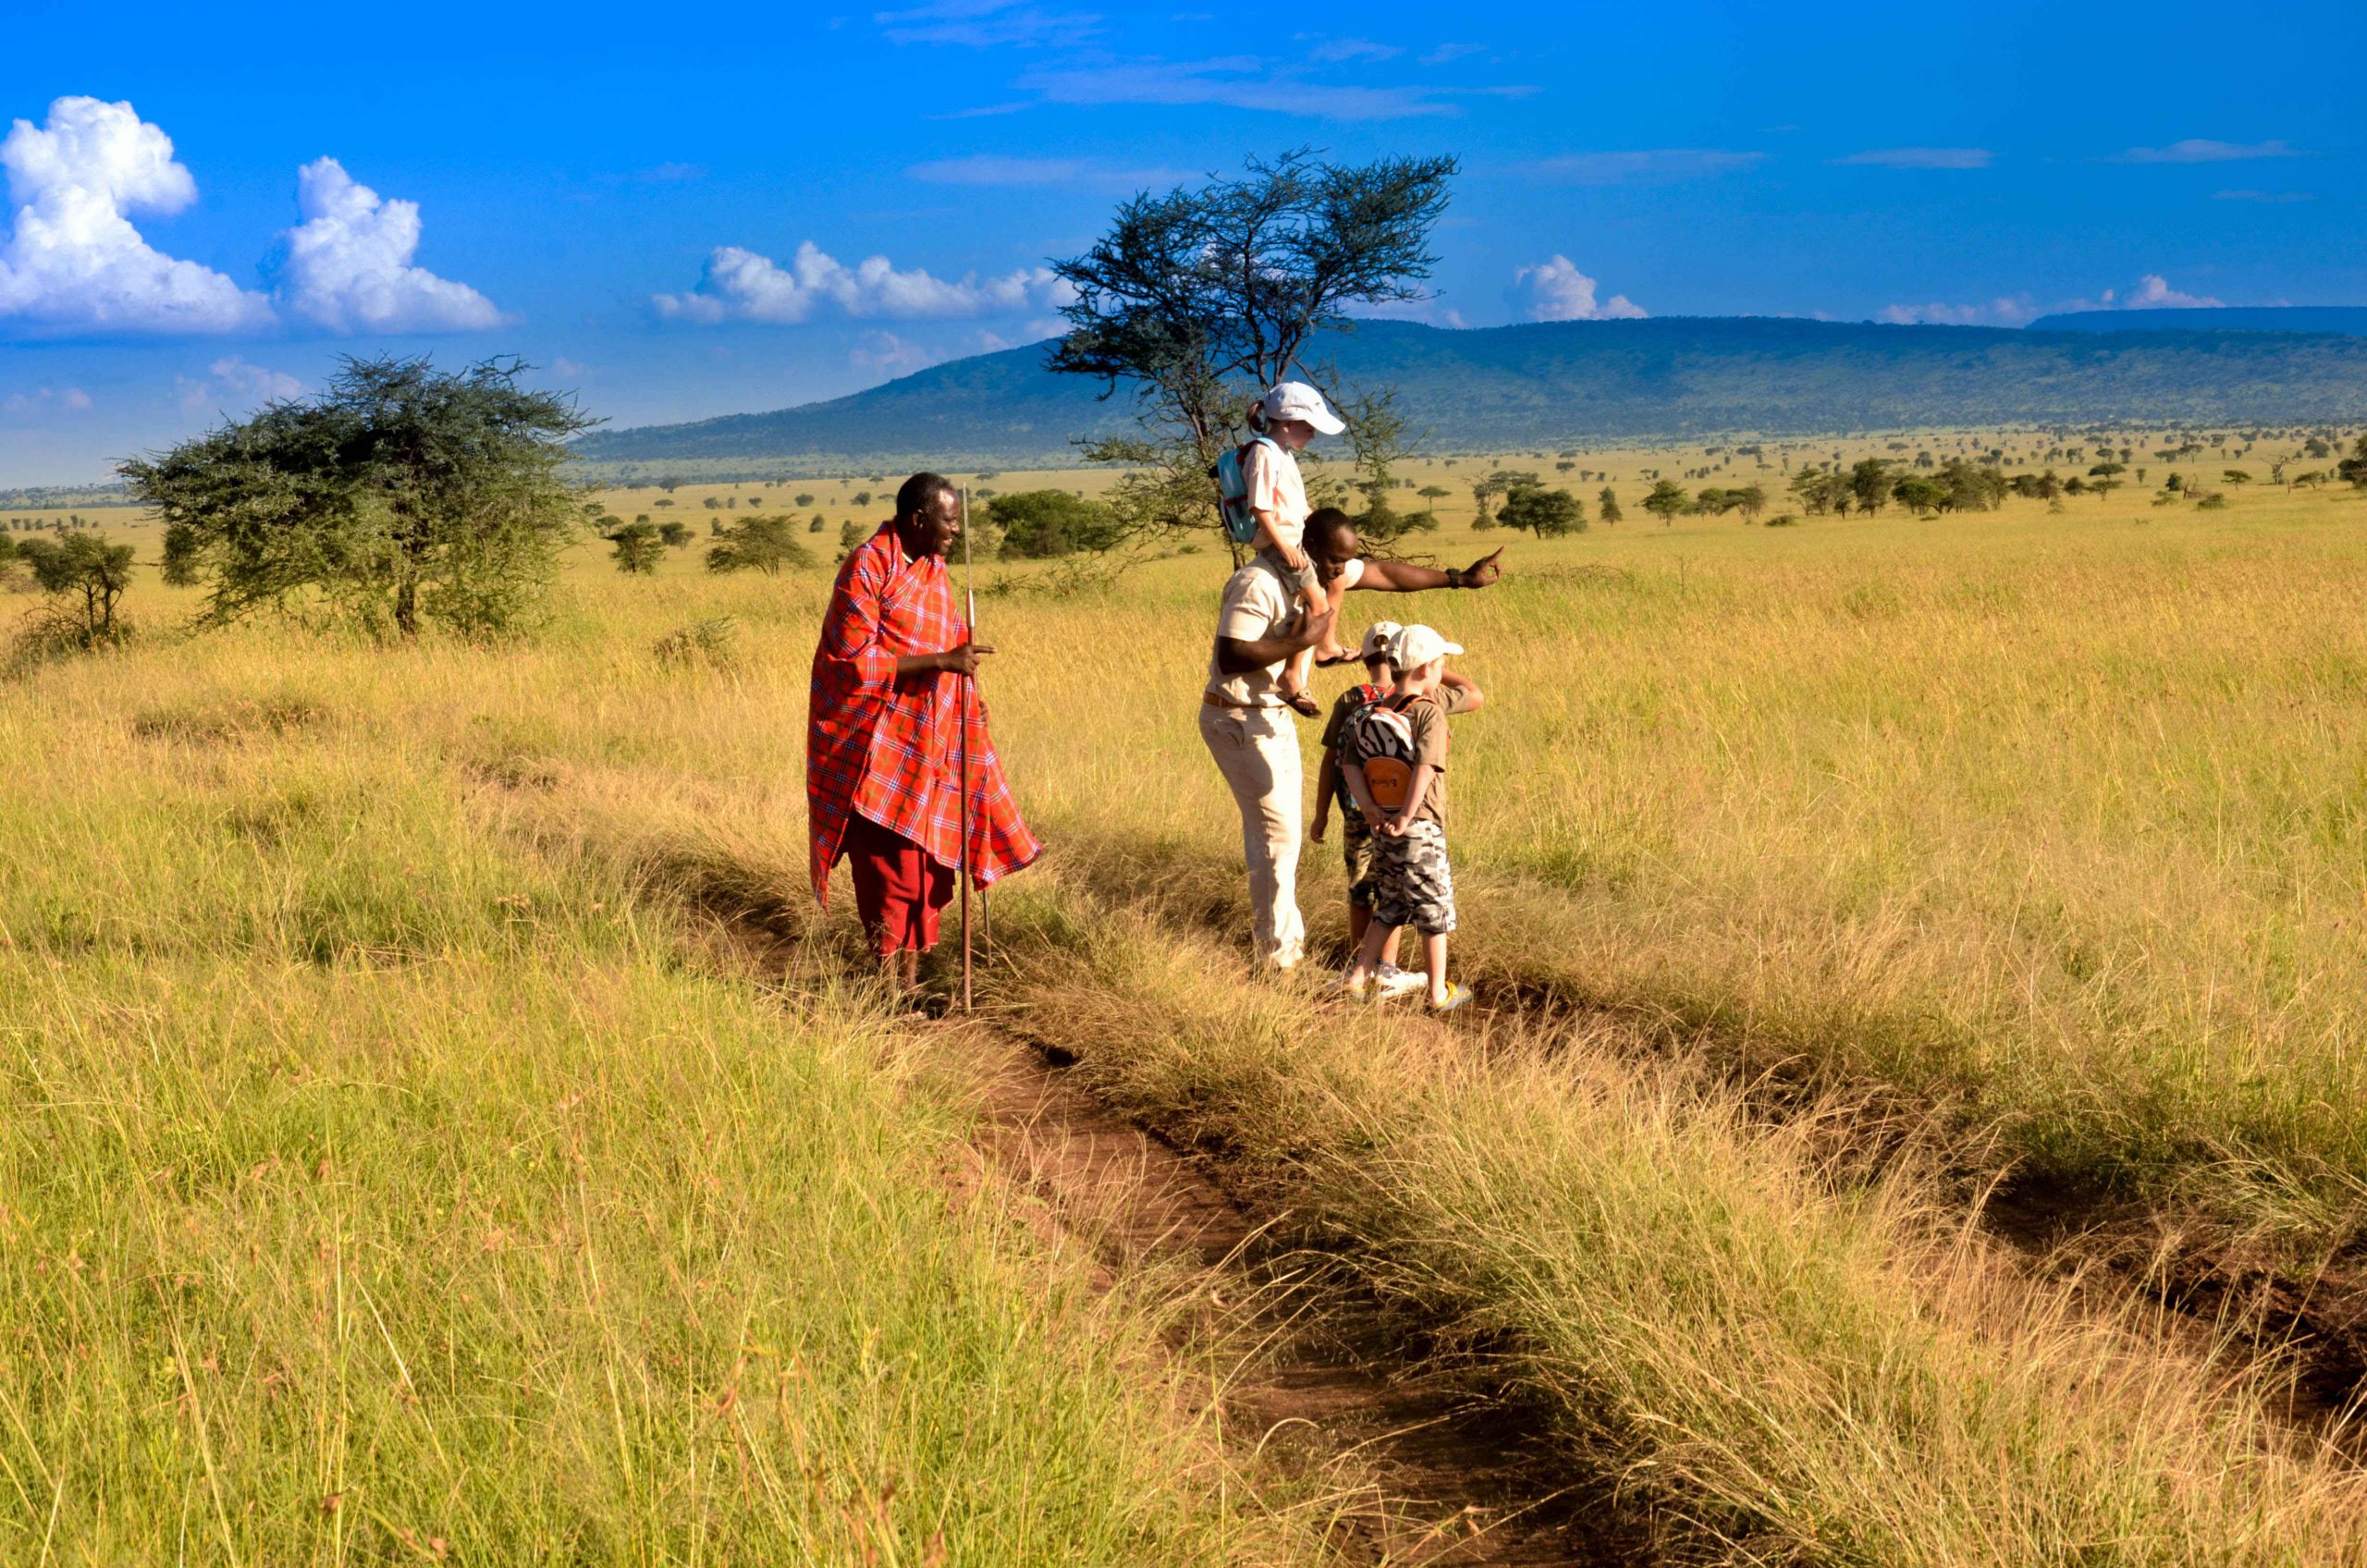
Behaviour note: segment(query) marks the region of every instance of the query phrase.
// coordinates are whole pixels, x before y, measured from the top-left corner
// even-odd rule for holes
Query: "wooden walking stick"
[[[958,821],[962,839],[960,862],[963,955],[962,1006],[967,1013],[973,1007],[972,982],[973,958],[970,911],[973,876],[972,856],[970,724],[975,675],[963,675],[960,703],[960,776],[961,802]],[[963,547],[967,605],[965,643],[975,647],[974,569],[971,552],[966,486],[960,489],[960,525]]]

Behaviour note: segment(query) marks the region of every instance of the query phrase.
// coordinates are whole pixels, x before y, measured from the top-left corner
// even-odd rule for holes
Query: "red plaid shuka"
[[[812,882],[818,900],[827,902],[828,878],[856,814],[917,843],[937,864],[960,865],[961,707],[964,680],[946,671],[896,676],[899,655],[939,652],[960,645],[969,635],[954,608],[947,566],[941,557],[907,557],[891,522],[852,551],[840,570],[814,659],[809,704],[808,794]],[[984,703],[974,695],[970,704],[971,869],[980,887],[1029,864],[1041,851],[1019,813],[988,736]]]

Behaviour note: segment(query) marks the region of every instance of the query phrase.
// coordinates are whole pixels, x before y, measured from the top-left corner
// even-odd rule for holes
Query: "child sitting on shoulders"
[[[1352,799],[1371,827],[1371,913],[1343,988],[1359,999],[1374,994],[1384,957],[1394,948],[1399,929],[1411,924],[1424,941],[1429,1009],[1437,1012],[1453,1011],[1472,999],[1469,988],[1448,980],[1447,937],[1457,923],[1446,839],[1448,715],[1478,711],[1485,696],[1475,684],[1449,675],[1445,659],[1465,650],[1425,625],[1411,625],[1398,631],[1391,649],[1397,680],[1392,694],[1365,707],[1346,727],[1341,749],[1343,775]]]
[[[1289,569],[1309,614],[1329,608],[1336,621],[1345,581],[1324,584],[1304,548],[1304,532],[1310,509],[1294,454],[1318,434],[1339,435],[1346,426],[1312,386],[1298,382],[1278,383],[1250,408],[1249,420],[1254,437],[1241,458],[1247,506],[1257,522],[1256,547],[1271,553]],[[1303,649],[1289,659],[1279,685],[1282,696],[1296,711],[1312,717],[1322,712],[1308,689],[1312,667],[1343,662],[1351,656],[1333,635],[1323,646]]]

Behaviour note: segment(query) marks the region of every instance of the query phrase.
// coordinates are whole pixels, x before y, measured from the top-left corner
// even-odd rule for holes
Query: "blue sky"
[[[1042,336],[1058,299],[1043,263],[1087,246],[1121,197],[1297,144],[1343,159],[1444,151],[1463,158],[1427,317],[1446,325],[1609,314],[1781,313],[2007,325],[2079,304],[2367,303],[2361,96],[2345,70],[2367,50],[2367,6],[2303,3],[2248,15],[2215,6],[1625,6],[1122,7],[1085,0],[891,0],[888,7],[245,6],[226,25],[217,7],[10,0],[0,31],[0,160],[9,179],[0,245],[0,484],[96,479],[119,457],[317,385],[339,354],[393,349],[456,361],[516,351],[619,424],[703,416],[830,397],[938,360]]]

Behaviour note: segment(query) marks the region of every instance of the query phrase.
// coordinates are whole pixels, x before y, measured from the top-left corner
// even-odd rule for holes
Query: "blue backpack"
[[[1210,472],[1219,485],[1220,509],[1227,533],[1235,544],[1247,545],[1256,539],[1259,528],[1249,502],[1245,460],[1252,448],[1262,443],[1280,454],[1282,448],[1268,436],[1258,435],[1220,456]]]

